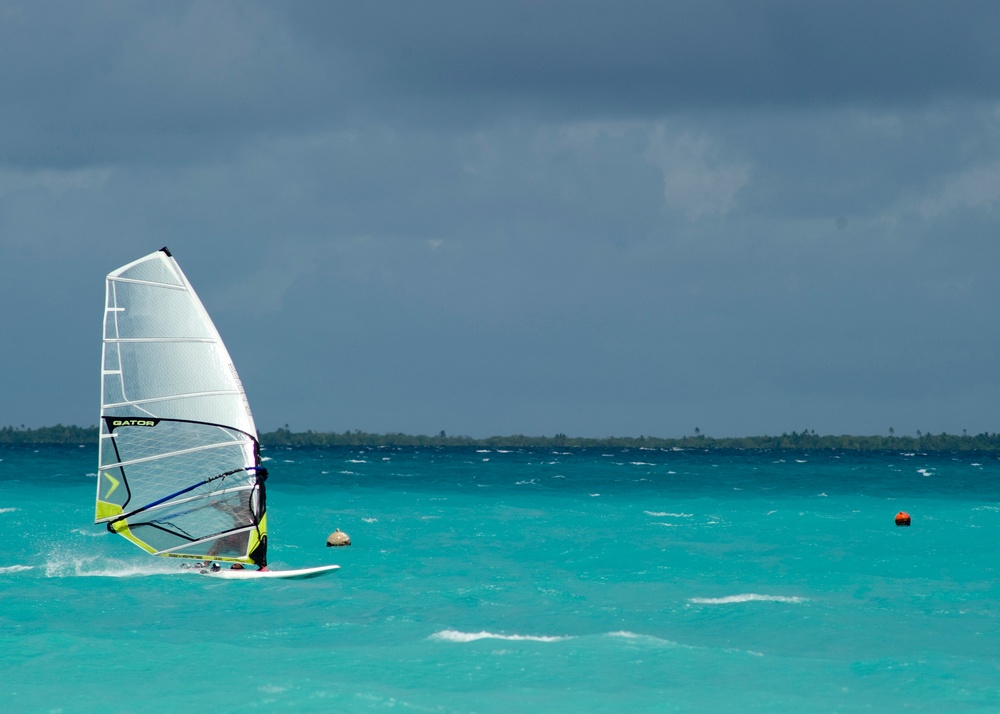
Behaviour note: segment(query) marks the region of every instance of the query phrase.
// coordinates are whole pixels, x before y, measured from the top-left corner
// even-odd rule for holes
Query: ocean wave
[[[473,633],[451,630],[442,630],[431,635],[429,639],[451,642],[465,643],[483,639],[495,639],[513,641],[556,642],[574,638],[567,636],[508,635],[482,631]]]
[[[693,517],[693,514],[687,513],[654,512],[648,510],[643,512],[646,514],[655,517],[669,517],[686,518]]]
[[[16,507],[3,507],[5,508],[0,508],[0,513],[7,513],[14,512],[20,510]]]
[[[606,637],[620,638],[640,642],[678,647],[683,646],[676,642],[653,636],[640,634],[629,631],[618,631],[606,633]]]
[[[6,566],[0,567],[0,574],[4,574],[21,572],[33,569],[34,566],[22,565],[13,565],[11,566]]]
[[[804,602],[809,599],[797,596],[790,596],[770,595],[751,593],[746,593],[716,598],[689,598],[689,602],[696,604],[707,604],[711,605],[724,604],[732,604],[748,602],[767,602],[800,603]]]

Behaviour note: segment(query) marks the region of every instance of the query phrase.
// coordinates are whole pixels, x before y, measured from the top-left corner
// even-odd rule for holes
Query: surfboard
[[[269,578],[286,579],[306,579],[315,578],[339,569],[340,565],[325,565],[315,567],[285,570],[270,570],[260,571],[252,569],[232,569],[224,567],[215,571],[204,569],[196,572],[212,577],[227,579],[252,580]]]

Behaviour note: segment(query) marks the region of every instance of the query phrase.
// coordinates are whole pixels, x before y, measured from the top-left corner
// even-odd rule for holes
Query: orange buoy
[[[895,515],[895,522],[896,526],[911,526],[911,518],[909,514],[901,511]]]

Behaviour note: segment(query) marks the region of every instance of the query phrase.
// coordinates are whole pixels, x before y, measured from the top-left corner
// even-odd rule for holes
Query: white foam
[[[374,517],[369,517],[365,518],[362,518],[363,521],[367,523],[373,523],[378,522],[378,519]]]
[[[21,572],[33,569],[33,566],[23,565],[13,565],[11,566],[6,566],[0,567],[0,574],[14,573]]]
[[[181,568],[179,562],[168,559],[162,559],[135,561],[117,560],[94,556],[86,557],[74,557],[63,555],[55,555],[45,564],[46,576],[51,578],[66,577],[124,577],[174,575],[197,572]]]
[[[88,537],[104,537],[109,535],[109,531],[106,530],[74,528],[71,532]]]
[[[279,694],[285,692],[288,688],[277,685],[267,684],[258,687],[258,691],[262,692],[266,694]]]
[[[920,474],[926,477],[932,476],[933,474],[933,469],[928,469],[922,468],[917,470]]]
[[[19,509],[15,507],[6,507],[4,508],[0,508],[0,513],[6,513],[18,511]]]
[[[689,602],[697,604],[708,604],[712,605],[721,604],[731,604],[749,602],[771,602],[794,603],[801,603],[807,601],[807,598],[792,596],[768,595],[752,593],[748,593],[716,598],[690,598]]]
[[[687,513],[654,512],[648,510],[643,512],[646,514],[655,517],[667,517],[686,518],[693,517],[693,514]]]
[[[430,639],[442,641],[464,643],[485,639],[494,639],[514,641],[557,642],[574,638],[566,636],[507,635],[483,631],[472,633],[453,630],[442,630],[431,635]]]

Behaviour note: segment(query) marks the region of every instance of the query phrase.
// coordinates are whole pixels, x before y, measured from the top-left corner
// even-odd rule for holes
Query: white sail
[[[96,519],[150,553],[158,555],[266,564],[266,516],[263,484],[267,472],[261,467],[256,429],[242,385],[228,352],[204,307],[169,251],[165,248],[113,271],[107,278],[103,342],[101,424]]]

